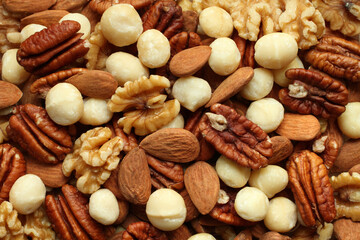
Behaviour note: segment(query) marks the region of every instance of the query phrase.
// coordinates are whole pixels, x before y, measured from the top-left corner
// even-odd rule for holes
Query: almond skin
[[[68,14],[69,12],[65,10],[47,10],[39,12],[38,12],[25,17],[21,19],[20,24],[21,29],[27,25],[32,24],[39,24],[48,27],[55,23],[59,22],[61,18]]]
[[[346,141],[343,145],[341,149],[337,158],[334,163],[334,170],[338,172],[344,172],[349,171],[349,169],[356,165],[360,163],[360,150],[359,152],[360,146],[360,139],[351,139],[353,140]]]
[[[275,164],[285,159],[291,155],[293,151],[293,145],[289,139],[284,136],[275,136],[270,139],[272,144],[273,152],[272,158],[271,156],[269,159],[269,164]]]
[[[28,0],[3,0],[2,3],[6,10],[10,12],[19,13],[30,13],[39,12],[45,10],[46,10],[56,3],[56,0],[36,0],[32,1]]]
[[[21,90],[15,85],[11,83],[4,81],[0,81],[0,109],[8,107],[12,105],[13,105],[19,101],[23,94]]]

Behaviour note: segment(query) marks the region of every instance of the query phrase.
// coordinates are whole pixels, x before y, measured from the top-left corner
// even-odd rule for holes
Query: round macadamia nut
[[[268,210],[269,204],[269,200],[265,193],[257,188],[253,187],[243,187],[237,194],[235,200],[234,206],[236,211],[239,216],[249,221],[254,221],[254,222],[263,220]]]
[[[217,38],[224,37],[228,37],[232,34],[233,28],[233,21],[229,13],[225,11],[225,10],[221,8],[216,6],[206,8],[200,13],[199,18],[199,23],[201,27],[205,34],[211,37]]]
[[[342,113],[337,119],[339,127],[343,134],[344,134],[350,138],[351,138],[355,139],[360,138],[360,102],[350,102],[345,106],[346,108],[345,112]]]
[[[156,68],[164,66],[170,58],[170,44],[167,38],[159,31],[155,29],[150,29],[141,34],[137,42],[138,56],[141,62],[146,66],[150,68]]]
[[[142,21],[138,13],[132,5],[128,4],[115,4],[107,9],[103,14],[100,21],[101,27],[102,32],[104,36],[108,41],[116,46],[120,47],[129,45],[135,43],[140,35],[143,31]]]
[[[86,39],[90,36],[91,26],[90,22],[86,16],[82,14],[78,13],[68,13],[70,14],[66,14],[63,18],[61,18],[59,22],[61,22],[66,20],[70,20],[78,22],[81,26],[80,31],[79,29],[78,33],[83,33],[82,39]]]
[[[265,226],[272,231],[281,232],[281,233],[290,231],[297,223],[297,209],[295,203],[287,198],[283,197],[277,197],[270,200],[269,207],[268,211],[264,219]]]
[[[241,58],[240,53],[237,47],[235,42],[230,38],[222,37],[223,38],[218,38],[211,43],[210,46],[212,48],[210,57],[208,61],[209,65],[214,72],[218,74],[223,76],[228,75],[234,72],[238,68]]]
[[[255,45],[255,59],[258,64],[265,68],[272,69],[280,69],[288,65],[294,60],[297,55],[298,51],[298,47],[297,43],[294,38],[290,35],[286,33],[275,32],[265,35],[258,40]]]
[[[50,117],[53,121],[60,125],[64,125],[64,126],[73,124],[80,120],[83,114],[84,109],[84,105],[82,96],[79,90],[73,85],[69,83],[59,83],[50,89],[46,97],[45,104],[46,110]]]
[[[274,81],[273,73],[269,70],[264,68],[255,68],[254,71],[254,75],[250,82],[244,86],[240,92],[240,95],[244,98],[248,100],[252,100],[252,101],[260,99],[264,97],[270,93],[272,89]]]
[[[2,76],[2,80],[18,85],[22,83],[28,79],[30,75],[18,62],[16,56],[18,49],[10,49],[5,52],[2,58],[2,72],[1,70]]]
[[[251,171],[250,168],[247,168],[240,165],[234,161],[229,159],[223,155],[222,155],[217,159],[215,168],[217,173],[220,178],[226,185],[231,187],[234,188],[239,188],[244,186],[247,182],[250,176]]]
[[[178,114],[173,120],[166,125],[161,128],[184,128],[184,117],[180,114]]]
[[[99,189],[90,196],[89,203],[89,210],[90,216],[98,222],[104,225],[110,225],[114,223],[117,219],[119,215],[119,206],[117,200],[115,196],[110,190],[106,189]]]
[[[279,86],[284,87],[288,87],[288,86],[292,81],[285,76],[285,72],[289,69],[294,68],[304,68],[304,66],[302,62],[298,56],[291,62],[291,63],[284,67],[280,69],[276,69],[272,70],[274,76],[274,80]]]
[[[20,35],[20,41],[22,42],[26,40],[29,37],[35,33],[40,31],[46,28],[45,26],[38,24],[28,24],[21,30]]]
[[[21,214],[28,214],[32,213],[36,210],[41,206],[45,199],[46,192],[46,188],[44,184],[41,179],[37,176],[32,174],[27,174],[17,179],[11,188],[9,195],[9,200],[16,210]]]
[[[106,63],[106,67],[107,71],[111,73],[118,82],[120,86],[123,86],[126,82],[130,81],[134,81],[138,79],[143,76],[149,77],[149,72],[148,68],[144,66],[138,58],[128,53],[124,52],[117,52],[112,54],[107,58]]]
[[[281,123],[284,117],[284,108],[282,104],[276,100],[272,98],[265,98],[252,102],[248,108],[246,114],[246,118],[247,118],[256,124],[261,128],[267,133],[269,133],[277,129]]]
[[[82,116],[79,121],[83,124],[96,126],[104,124],[110,121],[114,113],[110,111],[107,106],[107,100],[103,99],[90,98],[86,98],[85,100],[84,98],[84,111]]]
[[[180,103],[184,107],[193,112],[194,112],[199,108],[204,105],[210,100],[211,96],[211,88],[208,82],[203,79],[192,76],[188,76],[190,77],[185,77],[177,79],[172,89],[172,94]]]
[[[210,234],[208,233],[199,233],[197,234],[196,234],[192,236],[189,238],[187,239],[190,240],[215,240],[217,239]]]
[[[175,191],[171,189],[163,188],[155,191],[151,194],[148,201],[146,205],[146,213],[148,218],[152,225],[161,230],[166,231],[171,231],[176,229],[180,227],[184,223],[186,216],[186,208],[184,200],[180,194]]]

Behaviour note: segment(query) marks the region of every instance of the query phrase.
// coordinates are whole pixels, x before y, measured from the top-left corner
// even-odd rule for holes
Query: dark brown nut
[[[25,174],[26,169],[25,165],[25,161],[23,156],[21,152],[16,148],[8,144],[1,144],[0,147],[0,181],[1,185],[0,190],[0,201],[9,199],[9,193],[12,186],[18,178]]]
[[[186,209],[187,210],[186,215],[185,222],[191,221],[192,220],[199,216],[199,212],[192,201],[186,189],[184,189],[179,193],[183,198],[185,203]]]
[[[151,29],[156,29],[162,32],[169,39],[177,33],[183,29],[183,23],[184,19],[182,14],[182,10],[180,6],[178,6],[176,2],[172,0],[161,0],[152,5],[151,7],[142,17],[143,27],[143,31]]]
[[[345,111],[345,106],[348,102],[348,91],[343,83],[328,76],[322,74],[319,72],[310,70],[300,69],[290,69],[286,71],[286,77],[294,81],[288,88],[280,89],[279,96],[281,102],[292,110],[304,114],[312,114],[316,116],[320,116],[324,118],[337,117]]]
[[[250,67],[254,68],[255,66],[255,61],[254,57],[255,53],[255,41],[250,41],[240,37],[237,32],[238,31],[235,31],[232,36],[232,38],[236,44],[237,47],[240,53],[241,57],[239,65],[239,68],[244,67]]]
[[[55,4],[51,7],[51,9],[56,10],[65,10],[72,11],[79,10],[85,6],[88,2],[88,0],[57,0]]]
[[[199,15],[196,11],[186,10],[188,11],[183,11],[184,23],[183,30],[186,32],[196,32],[199,22]]]
[[[17,61],[29,72],[31,72],[37,75],[44,75],[54,71],[68,64],[85,55],[89,49],[86,45],[85,40],[80,39],[83,34],[77,33],[80,28],[80,23],[73,21],[67,20],[60,23],[53,24],[48,28],[34,34],[20,44],[20,48],[17,53]]]
[[[186,225],[181,225],[180,227],[175,230],[167,232],[166,234],[169,240],[185,240],[189,239],[192,235],[189,229]]]
[[[138,141],[134,133],[127,134],[119,127],[117,123],[119,119],[119,115],[115,115],[112,120],[112,124],[111,126],[107,126],[114,132],[114,136],[116,136],[120,137],[123,141],[124,144],[123,151],[126,153],[130,152],[133,149],[137,147],[138,147]]]
[[[70,152],[72,147],[72,141],[70,136],[65,128],[59,126],[52,121],[44,108],[29,104],[16,106],[13,111],[14,115],[10,117],[9,124],[6,130],[10,139],[19,144],[23,149],[40,162],[56,164],[57,163],[65,158],[66,154]]]
[[[61,18],[68,14],[70,12],[63,10],[45,10],[43,11],[34,13],[21,19],[20,24],[21,29],[30,24],[39,24],[47,27],[51,26],[51,25],[59,22]]]
[[[219,104],[213,104],[210,109],[212,113],[204,113],[207,115],[208,119],[200,124],[199,128],[206,141],[210,142],[217,151],[232,160],[240,164],[240,165],[254,169],[258,169],[267,165],[268,165],[268,158],[273,155],[272,145],[268,136],[262,129],[245,117],[240,115],[233,109],[225,105]]]
[[[236,240],[252,240],[252,235],[250,230],[248,229],[242,231],[233,239]]]
[[[144,222],[136,222],[131,224],[126,228],[126,230],[122,236],[122,240],[168,240],[167,236],[161,231],[157,229],[148,223]]]
[[[292,143],[287,137],[283,136],[275,136],[270,139],[272,143],[273,153],[272,157],[269,158],[269,164],[275,164],[287,158],[292,154],[293,150],[293,145]]]
[[[56,0],[41,0],[33,1],[13,0],[3,0],[2,3],[6,10],[10,12],[17,13],[32,13],[41,11],[45,10],[49,8],[54,4],[56,3]]]
[[[125,199],[120,190],[118,184],[118,180],[119,164],[118,167],[115,169],[111,171],[111,175],[110,176],[102,186],[108,189],[115,195],[118,200],[125,200]]]
[[[100,14],[103,14],[104,11],[113,5],[118,4],[124,3],[127,4],[131,4],[135,9],[139,9],[144,8],[150,5],[153,1],[154,0],[91,0],[91,2],[89,4],[90,8],[94,11]]]
[[[336,214],[335,204],[334,200],[333,189],[330,183],[328,172],[321,158],[314,153],[304,149],[303,151],[294,153],[287,163],[287,169],[289,177],[290,186],[294,196],[297,207],[306,226],[315,226],[317,219],[321,221],[331,222],[335,218]]]

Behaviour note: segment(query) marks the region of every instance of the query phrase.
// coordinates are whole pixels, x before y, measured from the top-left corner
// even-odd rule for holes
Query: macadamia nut
[[[18,85],[22,83],[28,79],[30,75],[18,62],[16,57],[17,51],[19,49],[10,49],[5,52],[2,58],[2,80]]]
[[[86,16],[82,14],[78,13],[70,13],[61,18],[59,22],[65,21],[66,20],[70,20],[78,22],[81,26],[80,31],[79,29],[78,33],[83,33],[82,39],[86,39],[89,37],[91,29],[91,25],[90,22]]]
[[[255,59],[258,64],[265,68],[272,69],[280,69],[288,65],[294,60],[297,55],[298,51],[298,47],[297,43],[294,38],[290,35],[286,33],[275,32],[265,35],[258,40],[255,45]]]
[[[274,196],[277,193],[283,190],[287,186],[288,182],[288,174],[286,170],[279,166],[275,165],[267,165],[269,166],[256,170],[252,171],[249,181],[249,185],[252,187],[255,187],[259,189],[266,194],[267,197],[270,198]]]
[[[110,111],[107,106],[107,100],[103,99],[87,98],[85,99],[84,100],[84,109],[83,114],[79,121],[83,124],[96,126],[104,124],[110,121],[114,113]]]
[[[20,35],[20,41],[22,42],[26,40],[29,37],[35,33],[40,31],[46,28],[45,26],[38,24],[30,24],[28,25],[27,25],[21,30]]]
[[[59,83],[50,89],[46,97],[45,106],[46,104],[46,110],[50,117],[53,121],[60,125],[64,125],[64,126],[73,124],[80,120],[83,114],[84,109],[84,105],[81,93],[75,86],[69,83]]]
[[[181,226],[184,222],[186,217],[186,208],[184,200],[180,194],[173,190],[164,188],[157,190],[151,194],[148,201],[146,205],[146,213],[148,218],[152,225],[161,230],[166,231],[171,231],[176,229]]]
[[[222,38],[218,38],[211,43],[210,46],[212,49],[210,57],[208,61],[209,65],[214,72],[220,75],[226,76],[234,72],[238,67],[240,62],[241,56],[236,44],[233,40],[229,38],[224,37]]]
[[[156,68],[164,66],[170,58],[170,44],[167,38],[159,31],[155,29],[150,29],[141,34],[137,42],[138,56],[141,62],[146,66],[150,68]]]
[[[98,222],[104,225],[110,225],[114,223],[117,219],[119,215],[119,206],[117,200],[115,196],[110,190],[106,189],[99,189],[90,196],[89,203],[89,210],[90,216]]]
[[[123,86],[126,82],[130,81],[134,81],[138,79],[143,76],[149,77],[149,72],[148,68],[144,66],[138,58],[128,53],[124,52],[117,52],[112,54],[107,58],[106,63],[106,67],[107,71],[111,73],[118,82],[120,86]]]
[[[210,100],[211,96],[211,88],[208,82],[203,79],[191,76],[187,77],[177,79],[172,89],[172,94],[180,103],[184,107],[188,109],[193,112],[194,112],[199,108],[204,105]]]
[[[346,110],[337,119],[339,127],[343,134],[344,134],[350,138],[351,138],[355,139],[360,138],[360,102],[351,102],[346,105]]]
[[[244,167],[222,155],[217,159],[215,168],[217,173],[220,178],[226,185],[231,187],[234,188],[239,188],[244,186],[247,182],[250,176],[251,171],[250,168],[248,168]]]
[[[187,239],[190,240],[215,240],[217,239],[210,234],[208,233],[199,233],[197,234],[196,234],[192,236],[189,238]]]
[[[232,34],[233,28],[233,21],[229,13],[225,11],[225,10],[221,8],[216,6],[206,8],[200,13],[199,18],[199,23],[202,29],[205,33],[207,35],[211,37],[217,38],[224,37],[228,37]]]
[[[247,118],[256,124],[261,128],[267,133],[269,133],[277,129],[281,123],[284,117],[284,108],[282,104],[276,100],[272,98],[264,98],[251,103],[247,110],[246,115]]]
[[[41,179],[37,176],[32,174],[27,174],[22,176],[16,180],[11,189],[9,195],[9,200],[16,210],[21,214],[28,214],[32,213],[36,210],[41,206],[45,199],[46,192],[46,188],[44,184]]]
[[[240,95],[244,98],[248,100],[256,100],[260,99],[264,97],[270,93],[272,89],[274,81],[273,73],[269,70],[264,68],[257,68],[255,69],[254,70],[254,75],[250,82],[244,86],[240,92]]]
[[[100,21],[102,32],[104,36],[108,41],[116,46],[120,47],[129,45],[135,43],[140,35],[143,31],[142,21],[138,13],[131,4],[115,4],[107,9],[103,14]]]
[[[234,206],[236,211],[239,216],[249,221],[254,221],[254,222],[263,220],[268,210],[269,205],[269,201],[267,196],[262,191],[257,188],[251,187],[245,187],[240,190],[237,194],[235,200]]]
[[[269,204],[269,208],[264,220],[265,225],[269,230],[283,233],[289,231],[296,225],[297,221],[297,209],[295,203],[287,198],[283,197],[277,197],[272,199],[271,199]]]
[[[288,86],[292,81],[285,76],[285,72],[289,69],[294,68],[304,68],[304,66],[302,62],[298,56],[291,62],[291,63],[284,67],[280,69],[275,69],[273,70],[274,80],[279,86],[284,87],[288,87]]]
[[[184,119],[182,115],[180,114],[178,114],[173,120],[166,125],[161,128],[184,128]]]

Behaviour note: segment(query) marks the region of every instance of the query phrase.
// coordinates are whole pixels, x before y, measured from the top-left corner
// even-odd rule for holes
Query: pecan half
[[[130,224],[125,231],[122,236],[122,240],[166,240],[168,239],[166,235],[161,231],[157,229],[150,224],[145,222],[136,222]]]
[[[328,76],[321,74],[320,72],[297,68],[299,69],[290,69],[286,71],[286,77],[294,81],[288,88],[281,89],[279,92],[279,97],[281,102],[292,110],[304,114],[311,114],[325,118],[336,117],[345,111],[345,106],[348,102],[348,91],[343,83]]]
[[[126,153],[130,152],[133,149],[137,147],[138,147],[138,141],[134,133],[127,134],[121,129],[117,123],[119,119],[119,115],[115,115],[112,120],[112,124],[111,126],[107,126],[112,130],[113,130],[115,136],[117,136],[121,138],[124,144],[123,151]]]
[[[154,1],[152,0],[92,0],[89,4],[90,8],[94,11],[100,14],[102,14],[106,11],[105,10],[112,6],[116,4],[130,4],[136,9],[140,9],[148,6]]]
[[[218,152],[243,166],[252,168],[253,169],[258,169],[267,165],[268,163],[268,158],[271,157],[273,152],[271,143],[267,134],[258,126],[243,116],[241,116],[233,109],[225,105],[219,104],[213,104],[210,109],[212,113],[206,113],[207,117],[206,121],[200,123],[199,128],[206,141],[210,142]]]
[[[239,68],[244,67],[250,67],[254,68],[255,66],[255,61],[254,57],[255,53],[255,41],[250,41],[240,37],[236,31],[235,31],[232,36],[232,38],[236,44],[237,47],[240,53],[241,57],[239,65]]]
[[[321,221],[331,222],[335,218],[336,212],[334,200],[333,189],[329,180],[328,172],[321,158],[314,153],[304,149],[303,151],[294,153],[287,163],[287,167],[291,189],[294,195],[295,201],[305,225],[310,226],[315,226],[317,219]]]

